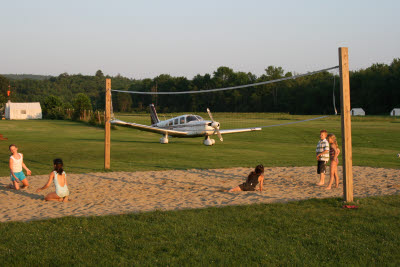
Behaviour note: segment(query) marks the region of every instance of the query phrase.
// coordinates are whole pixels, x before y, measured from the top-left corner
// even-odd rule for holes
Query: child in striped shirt
[[[319,186],[323,186],[325,182],[326,164],[329,160],[329,144],[327,140],[326,141],[327,134],[328,134],[326,130],[321,130],[320,133],[320,140],[317,145],[316,152],[316,158],[318,162],[317,173],[319,174],[320,178],[320,182],[316,184]]]

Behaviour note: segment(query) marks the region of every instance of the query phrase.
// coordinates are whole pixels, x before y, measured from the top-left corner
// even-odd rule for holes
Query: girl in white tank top
[[[54,170],[50,173],[49,178],[49,179],[45,185],[41,188],[37,189],[37,193],[49,187],[52,181],[53,181],[56,189],[56,191],[50,193],[45,196],[45,200],[47,201],[51,201],[68,202],[68,198],[70,193],[67,184],[67,178],[66,174],[63,169],[63,163],[61,159],[57,159],[53,160]]]
[[[18,159],[12,155],[12,156],[9,157],[13,160],[12,163],[12,171],[15,173],[21,172],[22,170],[23,155],[21,153],[17,153],[18,156],[19,154],[19,159]]]
[[[22,182],[23,186],[22,185],[22,189],[27,188],[29,185],[28,181],[25,176],[23,169],[25,169],[27,173],[27,175],[31,175],[31,171],[27,168],[23,161],[23,154],[19,153],[18,152],[18,147],[13,144],[9,146],[9,149],[12,154],[9,160],[10,176],[12,183],[9,187],[13,189],[19,190],[21,188],[20,187],[19,183]]]

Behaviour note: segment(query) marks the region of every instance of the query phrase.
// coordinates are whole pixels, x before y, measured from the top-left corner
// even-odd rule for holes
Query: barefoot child
[[[339,180],[337,167],[339,162],[338,160],[338,156],[340,153],[337,142],[336,137],[334,134],[328,134],[327,139],[329,143],[330,147],[329,153],[330,157],[331,164],[330,165],[330,180],[327,188],[326,189],[330,190],[334,180],[335,179],[336,181],[336,186],[334,187],[338,188],[339,184]]]
[[[317,145],[316,152],[316,158],[318,162],[318,165],[317,172],[320,176],[320,181],[316,184],[320,186],[324,185],[325,181],[326,163],[328,162],[329,158],[329,144],[327,140],[326,139],[327,135],[327,131],[325,130],[321,130],[320,133],[320,140]]]
[[[28,181],[23,172],[22,168],[26,169],[27,175],[31,175],[31,171],[27,168],[23,161],[23,154],[19,153],[18,152],[18,148],[16,145],[12,144],[9,147],[9,149],[12,154],[10,157],[9,161],[10,175],[12,183],[10,186],[10,188],[18,190],[21,188],[19,184],[21,181],[23,185],[22,188],[23,189],[27,188],[29,185]]]
[[[36,193],[49,187],[52,181],[54,180],[54,183],[56,190],[55,192],[52,192],[46,195],[45,198],[46,201],[51,201],[68,202],[69,191],[67,185],[67,181],[66,174],[63,169],[63,163],[61,159],[54,159],[53,162],[54,166],[54,170],[50,173],[48,182],[41,188],[37,189]]]
[[[264,175],[263,177],[264,169],[263,165],[259,165],[257,166],[256,166],[255,170],[250,173],[247,178],[245,183],[242,184],[236,187],[231,189],[226,192],[246,191],[256,191],[256,187],[259,183],[259,191],[262,191],[263,185]]]

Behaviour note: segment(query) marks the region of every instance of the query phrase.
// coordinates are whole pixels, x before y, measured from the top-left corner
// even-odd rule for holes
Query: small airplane
[[[239,133],[255,131],[260,131],[262,128],[248,128],[234,129],[220,130],[220,123],[214,120],[210,111],[207,107],[207,111],[211,121],[205,120],[201,117],[197,115],[187,114],[162,121],[159,120],[156,110],[153,104],[151,104],[150,108],[151,126],[127,122],[115,119],[111,120],[111,124],[115,125],[128,127],[140,130],[162,134],[163,136],[160,140],[160,144],[166,144],[169,142],[168,138],[169,136],[182,138],[205,137],[203,144],[207,146],[211,146],[215,144],[215,140],[209,137],[216,134],[222,143],[223,140],[222,134],[226,134]]]

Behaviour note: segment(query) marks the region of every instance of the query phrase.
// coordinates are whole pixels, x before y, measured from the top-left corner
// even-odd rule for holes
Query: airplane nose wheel
[[[206,136],[204,142],[203,140],[203,144],[207,146],[211,146],[215,144],[215,140],[210,138],[209,136]]]

